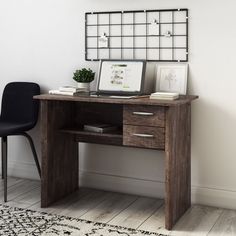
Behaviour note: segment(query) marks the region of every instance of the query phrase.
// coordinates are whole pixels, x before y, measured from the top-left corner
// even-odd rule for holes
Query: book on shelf
[[[84,125],[84,129],[85,131],[89,131],[93,132],[102,133],[112,131],[114,131],[118,129],[118,127],[110,124],[86,124],[88,125]]]
[[[150,99],[154,99],[169,100],[174,100],[179,98],[179,93],[171,92],[154,92],[156,93],[152,93],[150,96]]]

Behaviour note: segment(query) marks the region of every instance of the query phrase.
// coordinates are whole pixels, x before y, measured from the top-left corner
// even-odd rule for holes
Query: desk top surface
[[[139,97],[126,99],[122,98],[99,97],[83,96],[74,96],[56,95],[46,94],[42,94],[40,95],[34,96],[34,99],[38,99],[42,101],[63,101],[80,102],[101,103],[108,103],[126,105],[126,104],[143,105],[153,105],[168,106],[172,106],[184,104],[188,103],[198,98],[198,96],[192,95],[181,95],[179,99],[173,100],[165,100],[153,99],[149,99],[149,97]]]

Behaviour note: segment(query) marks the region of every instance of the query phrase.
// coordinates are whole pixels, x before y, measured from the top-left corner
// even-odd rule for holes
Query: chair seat
[[[9,135],[12,135],[23,132],[30,130],[35,125],[31,123],[33,122],[25,123],[12,123],[4,121],[0,121],[0,137],[5,137]]]

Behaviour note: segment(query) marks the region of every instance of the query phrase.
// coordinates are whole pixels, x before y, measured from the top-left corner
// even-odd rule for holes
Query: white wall
[[[97,11],[174,8],[188,7],[190,11],[190,28],[189,33],[190,59],[189,64],[190,68],[189,89],[190,93],[200,95],[200,99],[192,104],[192,171],[193,201],[195,202],[226,207],[236,208],[236,145],[235,141],[236,127],[236,95],[235,91],[236,83],[235,75],[236,39],[236,28],[234,24],[236,20],[235,10],[236,4],[235,0],[219,1],[211,0],[205,1],[185,0],[145,0],[121,0],[117,1],[103,0],[33,0],[0,0],[0,95],[6,83],[15,80],[37,81],[44,91],[66,84],[73,84],[72,73],[75,69],[84,66],[89,66],[96,70],[98,63],[89,63],[84,60],[84,12],[89,11]],[[148,150],[84,144],[80,146],[80,169],[82,184],[95,187],[154,196],[163,196],[164,190],[164,153]],[[29,147],[24,139],[10,137],[9,150],[10,174],[32,178],[36,178],[36,170],[33,164]],[[36,141],[38,153],[40,151],[39,140],[39,126],[31,132]],[[150,75],[154,74],[154,65],[150,65]]]

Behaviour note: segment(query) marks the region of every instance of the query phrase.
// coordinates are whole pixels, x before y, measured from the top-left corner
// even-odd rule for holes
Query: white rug
[[[59,236],[63,235],[70,236],[144,236],[148,235],[153,236],[161,236],[161,234],[154,233],[143,231],[135,230],[117,226],[112,226],[107,224],[99,223],[88,221],[67,217],[48,214],[20,208],[5,206],[7,205],[0,205],[0,235],[5,236],[36,236],[40,235],[45,236]]]

